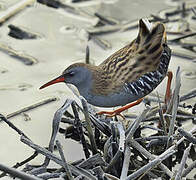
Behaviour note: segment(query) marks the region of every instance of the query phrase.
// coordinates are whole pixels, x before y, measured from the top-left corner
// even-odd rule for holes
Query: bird
[[[110,107],[123,106],[113,111],[102,111],[97,114],[104,114],[111,116],[120,115],[125,110],[142,102],[143,98],[154,90],[162,81],[167,75],[168,77],[165,99],[168,100],[170,96],[170,89],[172,76],[172,72],[168,70],[169,63],[171,58],[171,50],[167,44],[166,29],[163,23],[159,22],[152,24],[145,18],[139,20],[139,32],[135,39],[119,50],[110,56],[99,65],[94,65],[82,63],[75,63],[66,68],[60,76],[52,80],[40,87],[42,89],[53,84],[62,82],[74,85],[78,90],[81,96],[83,96],[89,104],[100,107]]]

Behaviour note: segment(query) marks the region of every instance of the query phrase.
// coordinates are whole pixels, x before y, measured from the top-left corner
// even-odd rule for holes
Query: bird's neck
[[[83,79],[84,79],[81,83],[77,84],[75,84],[75,85],[80,93],[83,97],[87,98],[88,95],[91,94],[91,90],[92,90],[95,83],[93,82],[97,80],[94,80],[94,79],[97,75],[98,73],[102,73],[97,69],[99,69],[98,66],[91,65],[82,63],[77,63],[77,65],[86,69],[87,69],[83,75]]]
[[[87,98],[86,96],[91,96],[103,94],[105,93],[104,91],[109,88],[109,84],[106,71],[100,66],[96,66],[87,64],[83,64],[82,66],[88,69],[88,72],[85,78],[85,81],[83,82],[77,87],[81,95]]]

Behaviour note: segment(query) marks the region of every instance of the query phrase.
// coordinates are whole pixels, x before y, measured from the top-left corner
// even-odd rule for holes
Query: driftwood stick
[[[16,111],[12,113],[7,115],[6,117],[7,119],[11,118],[20,114],[36,108],[40,106],[44,105],[57,100],[57,98],[55,97],[50,98],[46,99],[34,104],[21,109]]]
[[[39,145],[34,144],[33,142],[23,136],[21,136],[21,142],[25,143],[27,145],[35,150],[39,153],[47,157],[47,158],[52,160],[63,167],[63,163],[61,159],[55,155],[51,153],[51,152],[44,148],[39,146]]]
[[[41,180],[41,179],[32,175],[27,174],[14,168],[8,167],[2,164],[0,164],[0,170],[9,174],[15,177],[17,177],[21,179],[36,180]]]
[[[175,38],[171,40],[168,41],[170,42],[175,42],[185,38],[195,36],[196,35],[195,31],[193,34],[191,31],[191,33],[184,35],[180,37]]]
[[[91,174],[90,171],[88,171],[79,167],[74,167],[73,165],[73,168],[71,165],[71,169],[72,167],[74,171],[78,170],[77,171],[80,173],[78,174],[83,176],[82,180],[83,179],[85,179],[88,180],[86,179],[91,180],[98,180],[97,177]]]
[[[50,179],[59,178],[61,176],[62,176],[63,173],[48,173],[44,174],[38,175],[39,178],[46,180]]]
[[[187,168],[183,170],[182,177],[186,177],[195,167],[196,169],[196,160],[192,162]]]
[[[18,163],[18,162],[11,168],[15,168],[15,169],[22,166],[27,163],[34,159],[36,156],[37,158],[38,153],[35,151],[31,156],[21,162]],[[6,174],[4,171],[1,175],[0,173],[0,178],[6,176]]]
[[[159,117],[160,115],[159,120],[161,125],[163,130],[164,130],[164,134],[168,133],[167,132],[167,128],[166,125],[165,121],[166,123],[164,116],[163,115],[163,111],[160,100],[158,92],[157,91],[157,95],[159,106]]]
[[[111,48],[111,44],[107,41],[96,36],[90,36],[93,41],[100,47],[105,50],[107,50],[107,49]]]
[[[85,99],[81,97],[82,107],[83,105],[85,119],[87,123],[87,128],[86,126],[88,133],[91,144],[91,146],[93,154],[97,154],[98,150],[97,152],[97,147],[95,142],[95,138],[94,137],[92,128],[90,118],[89,116],[87,104]]]
[[[127,178],[127,174],[129,169],[129,165],[130,161],[131,151],[129,146],[126,146],[124,158],[122,170],[120,178],[120,180],[125,180]]]
[[[29,174],[36,175],[36,176],[40,174],[46,173],[47,171],[46,167],[44,166],[39,167],[35,168],[31,167],[33,168],[29,171],[28,172]]]
[[[111,134],[111,130],[109,126],[110,125],[108,125],[105,123],[101,121],[91,113],[89,113],[89,114],[91,118],[91,120],[95,127],[105,134],[105,135],[110,136]]]
[[[106,166],[105,172],[106,172],[110,171],[113,166],[119,159],[122,154],[123,153],[119,150],[118,150],[112,159],[107,167]]]
[[[2,23],[9,18],[17,13],[23,9],[27,6],[32,4],[36,1],[34,0],[23,0],[21,1],[20,1],[6,10],[7,11],[2,11],[0,14],[0,23]]]
[[[132,139],[133,136],[135,132],[139,126],[139,125],[146,116],[146,115],[150,109],[148,106],[145,110],[144,108],[144,110],[136,119],[129,127],[126,132],[127,136],[126,135],[126,140],[127,142]]]
[[[47,158],[52,160],[58,164],[63,167],[64,165],[63,161],[58,157],[57,156],[46,149],[35,144],[31,141],[23,136],[21,136],[21,142],[22,142],[34,149],[39,153],[43,155]],[[74,166],[69,164],[69,167],[72,173],[73,174],[77,176],[81,174],[85,177],[88,178],[92,179],[93,180],[98,180],[93,176],[89,173],[90,172],[84,170],[84,169],[77,167],[77,168]]]
[[[120,180],[120,179],[110,174],[106,173],[104,173],[104,177],[108,178],[106,179],[109,180]]]
[[[117,122],[116,125],[117,128],[120,136],[119,141],[119,150],[123,152],[124,152],[125,147],[125,143],[126,137],[125,136],[125,132],[122,122]]]
[[[32,65],[38,63],[38,60],[34,57],[23,52],[13,49],[12,47],[5,44],[0,43],[0,51],[4,52],[5,53],[11,57],[16,59],[22,62],[23,64],[28,65]]]
[[[193,61],[195,60],[196,56],[195,55],[187,54],[183,53],[179,51],[173,50],[171,54],[173,55],[171,56],[174,56],[186,59]]]
[[[159,164],[164,160],[168,158],[170,156],[176,152],[177,151],[171,150],[166,153],[163,153],[159,156],[144,166],[138,170],[127,177],[126,180],[132,180],[136,179],[147,172],[151,169],[158,165]]]
[[[96,35],[101,35],[105,34],[112,33],[116,32],[120,30],[122,26],[118,25],[111,26],[109,25],[104,25],[106,26],[97,27],[93,28],[91,27],[87,29],[88,33],[93,36]]]
[[[196,16],[196,12],[195,8],[191,8],[191,9],[195,16]]]
[[[196,89],[192,89],[191,91],[185,94],[180,97],[180,102],[190,99],[196,97]]]
[[[68,165],[64,156],[63,150],[59,141],[57,139],[56,143],[59,153],[63,162],[63,166],[65,170],[66,174],[68,178],[68,180],[74,180],[74,179]]]
[[[102,158],[100,154],[99,153],[97,154],[92,156],[87,159],[79,164],[77,166],[84,169],[90,169],[94,167],[99,165],[100,166],[105,166],[107,164]]]
[[[180,165],[180,166],[175,177],[175,180],[181,180],[182,178],[182,173],[185,166],[186,161],[188,157],[190,149],[192,145],[192,143],[190,143],[188,147],[184,152]]]
[[[135,132],[139,126],[139,125],[145,117],[150,108],[149,107],[143,111],[141,115],[137,117],[135,121],[130,125],[127,131],[128,135],[127,133],[126,140],[126,144],[131,140]],[[122,171],[120,179],[123,180],[127,178],[128,169],[129,167],[129,163],[131,152],[129,148],[129,146],[126,146],[125,154],[124,158]]]
[[[150,125],[143,125],[142,128],[149,129],[160,132],[164,133],[165,132],[161,129],[156,127],[154,127]],[[159,118],[158,115],[157,117]],[[157,118],[157,120],[158,120],[158,119]]]
[[[151,160],[154,160],[157,156],[154,155],[149,152],[144,148],[137,142],[135,140],[131,140],[130,143],[131,146],[135,148],[146,157]],[[163,164],[161,162],[158,166],[170,177],[174,176],[173,175],[173,173]]]
[[[89,158],[90,154],[89,150],[88,149],[87,142],[86,142],[83,130],[81,121],[80,121],[78,113],[76,107],[76,105],[75,100],[72,104],[72,108],[75,118],[74,126],[77,128],[77,131],[80,138],[80,140],[82,144],[84,152],[86,158]]]
[[[62,117],[64,113],[71,104],[73,101],[74,100],[67,99],[62,107],[57,110],[54,115],[52,127],[52,133],[51,138],[49,144],[49,149],[47,149],[51,152],[53,152],[54,148],[54,142],[56,138],[56,136],[59,130],[59,125]],[[48,166],[50,159],[46,157],[44,162],[44,166]]]
[[[163,141],[167,141],[168,140],[168,136],[149,136],[149,137],[135,138],[136,141],[148,141],[156,139]]]
[[[127,143],[131,140],[134,133],[137,129],[139,125],[139,124],[143,119],[146,115],[146,114],[149,110],[149,108],[148,108],[144,110],[140,116],[138,116],[136,120],[131,124],[126,132],[127,136],[126,137],[126,143]],[[107,167],[105,171],[106,172],[108,172],[116,162],[118,160],[122,153],[120,150],[118,150],[110,162],[110,163]]]
[[[182,121],[191,119],[196,118],[196,116],[192,115],[176,115],[176,119],[177,121],[180,120],[178,121],[182,120]],[[160,118],[160,116],[153,116],[151,117],[150,117],[146,119],[145,118],[145,122],[152,121],[158,121]],[[168,114],[164,114],[164,117],[170,117],[172,116]],[[163,132],[163,130],[159,130],[161,129],[158,130]],[[177,112],[179,113],[179,108]],[[149,126],[145,126],[143,127],[147,127]]]
[[[182,129],[183,128],[178,128],[178,132],[183,136],[189,141],[194,144],[196,144],[196,138],[190,133]]]
[[[111,18],[107,18],[100,14],[96,12],[94,15],[99,18],[99,20],[105,24],[114,25],[116,25],[118,22]]]
[[[0,115],[0,119],[6,123],[20,135],[24,135],[23,136],[29,139],[22,131],[15,126],[12,122],[8,121],[6,117],[1,114]]]

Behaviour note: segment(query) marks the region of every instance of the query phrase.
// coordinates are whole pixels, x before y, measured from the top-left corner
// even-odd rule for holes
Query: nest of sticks
[[[20,141],[24,143],[31,148],[35,150],[34,154],[11,168],[4,165],[0,164],[0,168],[3,172],[0,177],[10,174],[11,176],[23,179],[30,179],[34,180],[41,179],[52,179],[57,178],[71,180],[75,179],[109,180],[157,179],[180,179],[187,176],[196,166],[196,154],[195,150],[196,144],[196,126],[188,132],[183,129],[183,121],[191,120],[194,125],[196,107],[192,108],[192,114],[182,110],[186,108],[182,102],[195,96],[196,89],[180,97],[179,94],[181,83],[180,72],[179,67],[176,74],[175,86],[170,102],[166,107],[158,96],[156,99],[158,105],[154,106],[146,105],[146,108],[135,118],[127,124],[128,119],[121,121],[117,117],[113,118],[99,117],[89,108],[85,99],[81,98],[81,106],[71,99],[67,99],[63,106],[57,110],[54,115],[52,127],[52,134],[48,148],[41,147],[36,144],[4,116],[0,115],[1,120],[5,122],[20,135]],[[79,160],[74,162],[67,162],[60,142],[56,138],[58,132],[66,138],[71,138],[82,146],[85,158]],[[30,161],[40,154],[45,156],[44,162],[39,166],[28,165]],[[48,168],[50,160],[61,166],[59,168]],[[144,135],[145,129],[150,129],[154,132],[150,135]],[[60,123],[67,123],[67,128],[61,128]],[[59,153],[59,157],[53,152],[57,150]],[[21,170],[16,170],[21,166],[25,168]],[[148,98],[148,102],[154,100]],[[178,170],[175,165],[179,166]]]

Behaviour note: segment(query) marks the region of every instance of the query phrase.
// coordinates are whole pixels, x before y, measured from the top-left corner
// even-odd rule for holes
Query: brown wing
[[[112,55],[101,64],[100,65],[104,71],[108,72],[108,75],[112,82],[112,88],[117,88],[117,86],[120,86],[126,82],[131,82],[135,81],[135,80],[148,72],[154,71],[157,69],[160,62],[160,57],[162,53],[163,49],[162,43],[165,43],[165,28],[162,23],[158,23],[154,26],[150,32],[148,30],[142,20],[140,20],[140,26],[139,24],[140,30],[138,36],[134,41],[118,51]]]
[[[143,20],[140,20],[139,25],[139,32],[137,38],[130,43],[113,54],[109,57],[102,63],[98,66],[99,68],[99,72],[95,73],[96,77],[95,79],[93,92],[96,94],[98,93],[104,95],[106,95],[112,92],[116,92],[123,87],[124,83],[130,83],[148,72],[154,71],[158,68],[160,61],[160,57],[163,51],[163,43],[166,43],[166,37],[165,28],[162,23],[157,23],[149,30],[146,24]]]

